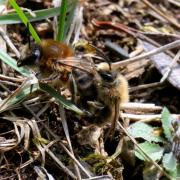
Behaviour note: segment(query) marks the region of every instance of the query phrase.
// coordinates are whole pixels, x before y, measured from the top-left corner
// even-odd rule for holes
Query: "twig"
[[[19,87],[19,85],[15,83],[8,81],[6,81],[0,80],[0,83],[3,84],[11,86]]]
[[[178,6],[176,7],[180,7],[180,2],[177,2],[177,0],[166,0],[171,3],[173,3],[171,4]]]
[[[66,167],[56,158],[58,157],[54,157],[56,156],[48,149],[47,148],[46,146],[42,146],[44,147],[46,152],[52,157],[50,158],[53,158],[56,162],[65,172],[66,173],[72,177],[73,179],[77,179],[77,177]],[[27,106],[25,102],[22,103],[25,108],[33,115],[35,119],[39,121],[40,123],[44,125],[41,121],[42,120],[38,117],[42,114],[41,113],[39,113],[44,111],[44,108],[42,108],[42,109],[37,115]],[[28,162],[29,163],[33,162],[32,161],[32,160]],[[47,128],[50,132],[49,128],[46,127],[46,130]]]
[[[62,168],[64,172],[74,179],[76,179],[78,178],[74,175],[75,174],[71,172],[67,167],[63,165],[61,161],[59,161],[59,159],[52,153],[53,152],[48,149],[46,149],[46,151],[53,160],[55,160],[58,165]]]
[[[121,117],[123,118],[127,118],[132,120],[137,121],[149,119],[159,121],[160,117],[161,119],[161,114],[154,114],[156,115],[148,114],[144,115],[140,114],[135,114],[121,113]],[[173,119],[177,119],[179,116],[179,114],[172,114]]]
[[[57,140],[60,140],[60,138],[50,130],[48,126],[46,126],[36,114],[29,108],[28,107],[27,105],[26,107],[34,117],[36,120],[40,122],[41,126],[43,126],[48,132],[51,136]],[[86,170],[79,162],[74,156],[63,144],[64,143],[60,143],[59,141],[59,143],[61,146],[74,161],[79,167],[87,176],[88,177],[90,178],[91,176]]]
[[[4,85],[0,83],[0,87],[1,87],[6,91],[7,91],[8,94],[11,94],[13,92],[11,91]]]
[[[136,87],[131,87],[129,90],[129,92],[132,92],[140,90],[154,87],[158,87],[158,86],[162,85],[162,82],[156,82],[154,83],[146,84],[142,85],[134,86]]]
[[[167,79],[170,74],[172,70],[172,69],[178,60],[179,60],[180,56],[180,49],[178,52],[171,63],[167,68],[166,71],[160,81],[162,83]]]
[[[0,79],[2,79],[16,82],[21,83],[25,80],[24,78],[20,79],[22,78],[18,78],[10,77],[0,74]]]
[[[144,3],[145,4],[153,10],[160,15],[165,19],[178,28],[180,28],[180,24],[173,19],[168,16],[167,16],[159,10],[154,6],[147,0],[142,0]]]
[[[2,28],[0,28],[0,34],[4,40],[16,55],[19,59],[20,57],[20,53],[14,45],[8,36],[7,36]]]
[[[91,178],[91,176],[86,170],[79,162],[76,158],[75,160],[75,158],[71,153],[64,145],[63,143],[59,142],[59,143],[61,146],[66,152],[77,164],[81,169],[88,177],[89,178]]]
[[[129,110],[134,112],[135,111],[148,112],[157,111],[161,111],[162,109],[162,107],[161,106],[157,106],[154,104],[137,103],[136,103],[125,103],[121,104],[121,109],[125,110]]]
[[[125,113],[121,113],[121,117],[123,118],[127,118],[134,121],[138,121],[143,120],[150,119],[154,121],[160,121],[161,115],[162,114],[155,114],[157,115],[152,114],[148,114],[144,115],[145,114],[141,115],[143,114],[133,114]]]
[[[165,45],[161,47],[157,48],[154,49],[147,53],[145,53],[141,55],[131,58],[128,59],[120,62],[112,63],[111,67],[114,69],[117,69],[130,63],[138,61],[143,59],[148,58],[156,54],[163,52],[167,50],[172,49],[176,47],[179,47],[180,45],[180,40],[177,40],[173,42]]]
[[[142,53],[144,49],[142,46],[138,46],[134,51],[129,54],[130,59],[131,58],[136,56]]]

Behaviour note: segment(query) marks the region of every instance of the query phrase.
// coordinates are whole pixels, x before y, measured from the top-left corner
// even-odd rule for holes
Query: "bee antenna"
[[[112,69],[111,66],[111,61],[110,60],[102,51],[92,44],[89,45],[91,46],[96,49],[96,50],[101,56],[101,58],[102,56],[107,63],[108,63],[110,71]]]

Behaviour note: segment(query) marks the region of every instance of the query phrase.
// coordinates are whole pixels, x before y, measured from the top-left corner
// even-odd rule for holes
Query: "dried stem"
[[[179,60],[180,56],[180,49],[176,55],[173,60],[167,68],[166,71],[160,81],[162,83],[167,79],[171,72],[173,67],[174,67],[178,60]]]
[[[177,40],[173,42],[165,45],[161,47],[154,49],[147,53],[145,53],[141,55],[131,58],[128,59],[120,62],[112,63],[112,66],[110,66],[114,69],[117,69],[130,63],[138,61],[143,59],[148,58],[156,54],[163,52],[167,50],[172,49],[176,47],[179,47],[180,45],[180,40]]]
[[[139,90],[143,90],[148,88],[157,87],[163,84],[164,83],[159,82],[155,82],[155,83],[146,84],[133,87],[130,88],[130,92],[138,91]]]
[[[70,150],[73,156],[74,156],[74,154],[70,138],[68,127],[65,115],[65,112],[62,104],[59,104],[59,109],[61,117],[61,119],[63,127],[65,134],[68,144]],[[78,167],[75,162],[73,162],[74,166],[78,179],[81,179],[81,175]]]
[[[154,6],[147,0],[142,0],[144,4],[145,4],[153,10],[158,14],[161,16],[176,27],[179,28],[180,28],[180,24],[174,19],[173,19],[168,16],[167,16],[159,10]]]
[[[147,104],[143,103],[134,103],[128,102],[130,103],[125,103],[121,104],[121,109],[125,110],[129,110],[134,112],[135,111],[147,112],[160,111],[162,110],[162,107],[160,106],[156,106],[155,104],[151,104],[147,103],[149,104],[145,103]]]

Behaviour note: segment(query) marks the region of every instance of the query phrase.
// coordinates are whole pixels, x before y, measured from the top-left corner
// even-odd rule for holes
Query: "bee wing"
[[[65,66],[79,69],[81,70],[92,74],[93,73],[95,69],[95,65],[94,62],[91,61],[86,59],[82,59],[74,57],[68,57],[70,58],[62,59],[58,59],[55,63],[61,66]]]

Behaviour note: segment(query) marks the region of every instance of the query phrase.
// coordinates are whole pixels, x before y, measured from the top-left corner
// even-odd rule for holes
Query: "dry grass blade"
[[[165,19],[178,28],[180,28],[180,24],[174,19],[173,18],[166,15],[159,10],[154,6],[147,0],[142,0],[142,2],[143,2],[149,7],[164,18]]]
[[[17,146],[17,140],[15,139],[11,139],[7,140],[1,137],[1,141],[2,141],[0,145],[0,148],[1,152],[5,152],[10,150]]]
[[[74,179],[78,179],[77,178],[74,174],[75,173],[71,172],[65,165],[64,167],[63,163],[52,153],[53,152],[48,149],[46,149],[46,151],[51,158],[62,168],[64,172]]]
[[[26,145],[25,147],[26,149],[28,145],[30,140],[28,135],[30,132],[30,128],[31,127],[27,126],[27,121],[26,119],[22,119],[15,117],[2,117],[2,119],[7,120],[13,123],[14,127],[14,131],[13,129],[15,136],[16,134],[16,139],[11,139],[11,143],[14,142],[14,144],[11,144],[12,147],[8,147],[8,148],[3,147],[3,143],[1,143],[2,152],[3,151],[8,151],[12,149],[19,144],[20,144],[24,137],[24,144]],[[7,145],[9,146],[11,145],[9,144]],[[9,139],[8,142],[9,143]]]
[[[173,67],[175,66],[177,62],[180,58],[180,51],[178,51],[178,52],[169,66],[168,68],[167,66],[167,69],[165,73],[161,79],[160,82],[163,82],[167,79],[171,72]]]
[[[179,2],[176,0],[167,0],[174,5],[175,5],[180,8],[180,2]]]
[[[42,159],[42,166],[46,165],[45,164],[45,150],[42,144],[43,144],[40,140],[41,137],[39,127],[38,129],[37,122],[34,120],[30,120],[32,121],[28,121],[29,126],[31,127],[34,139],[34,142],[36,146],[41,153]]]
[[[179,76],[180,70],[180,66],[178,62],[177,62],[179,58],[180,52],[179,54],[178,52],[173,61],[173,59],[170,56],[163,52],[162,52],[154,56],[150,57],[151,61],[154,63],[155,67],[159,70],[162,75],[165,75],[165,79],[167,76],[167,80],[174,86],[179,89],[180,89],[180,80]],[[142,41],[144,46],[144,48],[147,52],[152,50],[156,47],[150,43],[146,42],[147,41]]]
[[[3,147],[3,144],[1,144],[1,150],[5,151],[9,151],[9,150],[14,148],[16,146],[21,143],[21,142],[24,137],[24,149],[27,150],[28,148],[29,143],[30,139],[30,130],[31,130],[33,135],[34,141],[34,143],[40,152],[42,157],[42,165],[45,165],[45,150],[43,144],[44,143],[41,139],[41,136],[40,131],[37,125],[37,122],[34,120],[28,121],[30,120],[25,119],[21,119],[16,117],[3,117],[3,119],[10,121],[14,124],[14,131],[17,138],[15,142],[11,140],[11,143],[10,145],[9,142],[6,142]],[[13,142],[15,143],[12,144],[12,142]],[[18,128],[19,126],[20,128],[20,129]],[[8,145],[8,149],[7,146],[7,144]],[[9,147],[10,146],[11,144],[11,147]]]
[[[11,48],[18,58],[20,57],[20,53],[14,45],[11,40],[6,34],[2,28],[0,28],[0,36],[2,36],[2,37],[9,47]]]
[[[83,6],[81,6],[80,7],[79,2],[75,2],[76,4],[74,8],[74,12],[71,12],[74,14],[70,15],[73,17],[71,17],[72,19],[70,27],[67,35],[65,40],[68,45],[70,41],[70,38],[71,40],[73,36],[73,32],[75,34],[72,43],[73,44],[78,41],[80,33],[81,28],[82,26],[83,16],[82,12],[83,14]]]
[[[72,158],[79,167],[87,176],[88,177],[90,178],[91,176],[89,173],[81,164],[74,156],[75,155],[72,155],[70,151],[65,147],[63,143],[60,142],[61,147],[65,150],[68,155]]]
[[[68,127],[65,115],[65,112],[63,107],[61,103],[59,107],[61,118],[62,123],[65,134],[68,144],[70,150],[73,156],[74,156],[74,154],[70,138]],[[73,162],[74,166],[78,179],[81,179],[81,175],[77,165]]]
[[[40,135],[38,131],[35,131],[36,139],[37,141],[34,143],[39,145],[38,147],[39,149],[40,147],[40,152],[43,153],[45,159],[44,151],[46,151],[51,158],[61,167],[63,171],[69,175],[71,177],[75,179],[76,179],[76,177],[62,162],[48,149],[50,145],[52,145],[53,142],[50,143],[46,146],[43,144],[40,145],[38,144],[41,143],[40,139]],[[23,104],[26,109],[30,111],[29,112],[33,115],[36,120],[37,118],[37,122],[38,120],[42,126],[52,135],[53,135],[54,138],[57,139],[56,135],[54,135],[54,133],[43,123],[39,117],[44,111],[45,110],[49,107],[49,104],[48,104],[40,110],[37,114],[37,115],[29,108],[25,102]],[[28,163],[23,165],[26,166],[27,164],[32,163],[32,161],[31,159]],[[37,129],[37,128],[38,127],[34,128]],[[32,120],[34,121],[33,118]],[[39,139],[38,137],[39,135]]]
[[[37,174],[39,179],[46,179],[46,177],[50,180],[55,180],[51,174],[49,174],[45,168],[40,166],[34,166],[34,169]]]
[[[169,79],[178,65],[180,53],[180,38],[177,31],[180,26],[178,21],[179,15],[177,14],[180,0],[172,0],[162,1],[158,3],[147,0],[140,2],[123,0],[116,3],[112,1],[105,2],[64,0],[70,8],[64,10],[59,39],[68,44],[67,57],[61,41],[56,45],[64,55],[52,56],[55,54],[50,52],[57,47],[43,49],[43,43],[29,42],[27,59],[39,55],[35,63],[28,67],[20,67],[16,60],[20,55],[14,45],[19,49],[30,40],[24,26],[19,25],[16,14],[10,14],[0,17],[0,24],[8,23],[7,33],[0,28],[0,40],[2,36],[4,45],[9,47],[7,53],[0,48],[0,58],[2,62],[0,80],[0,109],[2,126],[0,135],[1,171],[0,178],[19,179],[33,178],[40,179],[110,180],[135,179],[155,179],[162,178],[171,179],[171,175],[176,171],[169,172],[164,165],[163,160],[166,148],[166,143],[170,141],[170,152],[175,154],[179,142],[174,144],[174,139],[179,137],[173,136],[166,139],[167,133],[171,134],[171,119],[179,119],[179,100],[178,91],[168,83],[159,82],[161,75],[158,70],[163,74],[167,70],[165,78]],[[53,40],[57,31],[59,7],[47,9],[58,1],[37,1],[31,0],[31,2],[10,0],[9,2],[17,3],[21,11],[21,6],[28,11],[27,16],[30,21],[35,21],[48,17],[47,12],[51,13],[51,19],[44,19],[47,23],[35,22],[38,34],[45,40],[49,39]],[[119,76],[125,77],[126,87],[124,91],[132,102],[144,102],[142,103],[125,103],[119,95],[123,95],[123,81]],[[113,130],[114,136],[106,138],[108,128],[113,126],[113,119],[118,120],[118,125]],[[162,108],[165,104],[173,114],[163,113]],[[162,73],[154,62],[155,57],[163,69]],[[77,44],[80,36],[87,42],[84,44]],[[165,56],[161,54],[170,56],[168,63],[164,64]],[[53,17],[57,15],[57,23],[53,22]],[[8,7],[5,13],[14,11]],[[30,16],[33,12],[37,13],[35,18]],[[23,21],[27,26],[27,17]],[[33,73],[37,73],[38,80]],[[80,133],[87,129],[87,133]],[[34,8],[43,10],[34,11]],[[41,48],[36,48],[36,43]],[[21,76],[31,77],[26,79]],[[115,88],[120,84],[121,88]],[[85,141],[81,143],[81,137]],[[49,54],[46,59],[45,53]],[[119,22],[126,22],[125,25]],[[164,120],[166,115],[168,120]],[[47,43],[48,47],[52,45]],[[130,168],[132,173],[128,172]],[[32,9],[32,12],[27,9]]]
[[[21,86],[14,91],[9,97],[4,100],[0,102],[0,112],[1,112],[14,108],[18,103],[22,102],[23,99],[27,97],[27,95],[38,89],[38,85],[37,80],[34,76],[33,80],[32,78],[29,78],[23,82]]]
[[[146,84],[135,86],[137,87],[132,87],[130,88],[130,92],[139,91],[140,90],[144,90],[150,88],[157,87],[162,85],[162,82],[156,82],[154,83]]]
[[[125,113],[121,113],[122,118],[127,118],[133,121],[137,121],[146,122],[156,121],[160,122],[161,116],[161,114],[144,114],[146,115],[142,114],[133,114]],[[172,116],[174,119],[178,119],[179,115],[180,114],[172,114]]]

